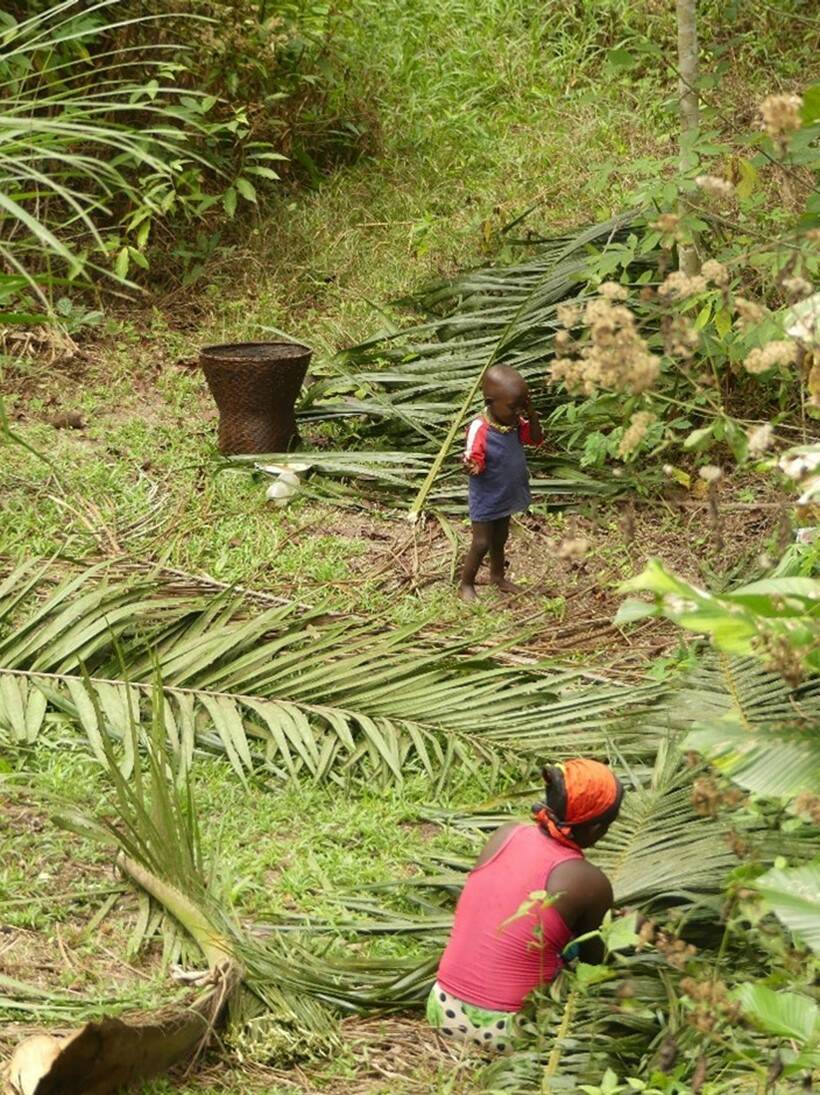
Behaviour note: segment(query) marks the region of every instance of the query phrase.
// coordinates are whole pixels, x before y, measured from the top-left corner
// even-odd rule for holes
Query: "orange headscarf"
[[[620,786],[616,776],[608,766],[597,761],[584,758],[577,758],[555,766],[562,772],[566,799],[564,816],[559,819],[545,803],[533,808],[535,820],[556,840],[563,845],[577,849],[577,844],[567,835],[572,826],[595,820],[607,814],[614,806],[619,796]]]

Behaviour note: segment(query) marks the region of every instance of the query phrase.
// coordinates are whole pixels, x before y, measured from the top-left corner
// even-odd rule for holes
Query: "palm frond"
[[[410,503],[417,495],[434,465],[434,457],[431,453],[374,450],[308,451],[231,456],[227,466],[253,466],[264,475],[270,466],[280,470],[308,465],[309,470],[300,483],[299,492],[304,497],[354,507],[376,504],[388,508]],[[597,480],[563,459],[545,460],[536,456],[530,485],[534,498],[545,508],[567,508],[575,498],[614,498],[624,490],[623,481]],[[427,508],[432,511],[467,516],[466,490],[463,470],[456,460],[440,471],[428,496]]]
[[[251,460],[285,465],[296,460],[312,464],[316,473],[305,489],[336,501],[357,505],[372,499],[393,505],[409,505],[414,515],[423,508],[452,513],[465,513],[463,473],[451,450],[464,418],[479,407],[478,391],[484,370],[492,363],[509,364],[533,381],[534,404],[545,414],[555,407],[560,397],[547,395],[543,380],[545,362],[552,356],[558,304],[569,297],[584,297],[589,247],[604,247],[627,236],[636,214],[628,213],[587,228],[540,242],[527,262],[464,272],[451,280],[425,288],[406,303],[428,313],[427,321],[398,331],[384,332],[343,352],[336,361],[337,376],[320,380],[308,390],[299,411],[302,420],[317,421],[355,417],[357,444],[370,443],[371,449],[357,452],[271,454]],[[581,471],[573,458],[549,456],[540,450],[531,454],[533,500],[544,505],[568,504],[573,496],[615,496],[629,487],[628,478],[600,480]],[[636,274],[656,264],[652,253],[635,260]]]
[[[645,785],[633,782],[628,788],[619,818],[590,858],[600,865],[612,883],[618,903],[638,903],[645,909],[658,905],[698,902],[705,895],[721,893],[727,873],[738,864],[737,857],[726,841],[730,823],[696,814],[692,805],[692,772],[683,761],[678,746],[661,742],[655,765]]]
[[[691,792],[692,773],[674,744],[661,741],[656,762],[640,781],[634,773],[620,814],[604,840],[588,854],[589,859],[601,867],[611,881],[618,905],[638,904],[645,910],[673,905],[689,909],[689,916],[713,915],[714,896],[721,894],[726,876],[739,862],[726,839],[731,822],[702,817],[693,810]],[[476,856],[436,858],[418,862],[419,874],[392,884],[369,887],[368,896],[352,895],[339,897],[340,904],[357,918],[340,924],[344,929],[369,934],[412,934],[429,936],[444,942],[452,925],[452,909]],[[479,814],[479,824],[492,828],[515,817],[514,812]],[[473,818],[470,814],[456,815],[436,812],[438,822],[459,822],[466,827]],[[395,909],[385,897],[392,889],[401,897],[401,910]],[[484,837],[479,828],[472,829],[477,849]]]
[[[158,204],[144,193],[145,171],[170,188],[183,163],[200,166],[211,162],[195,144],[210,131],[205,119],[179,107],[178,89],[154,82],[153,96],[127,71],[134,47],[99,53],[92,77],[86,47],[108,31],[136,28],[169,17],[165,14],[131,15],[123,12],[121,0],[98,0],[95,18],[83,18],[88,6],[74,0],[49,6],[18,22],[7,18],[0,44],[3,102],[0,112],[0,220],[5,228],[0,257],[42,299],[44,255],[58,260],[72,278],[86,268],[125,284],[125,271],[108,271],[105,221],[110,223],[112,198],[125,202],[135,218],[134,226],[150,218]],[[139,59],[144,70],[161,72],[163,47],[141,49]],[[66,52],[67,42],[77,47]],[[203,93],[192,91],[194,100]]]
[[[78,834],[117,849],[117,860],[128,876],[166,910],[191,935],[213,968],[226,959],[237,966],[243,984],[278,1021],[292,1024],[314,1038],[333,1039],[333,1026],[326,1008],[339,1012],[393,1011],[420,1002],[432,981],[437,954],[418,960],[374,959],[350,960],[327,953],[319,955],[291,934],[276,932],[262,940],[249,936],[220,905],[216,887],[208,887],[207,878],[219,878],[218,864],[204,862],[199,847],[196,811],[187,777],[181,777],[168,743],[167,734],[158,713],[147,746],[147,773],[124,780],[109,744],[105,748],[106,764],[114,789],[115,822],[107,816],[87,817],[68,804],[57,813],[58,821]],[[94,702],[92,684],[86,681],[90,702]],[[249,1010],[246,1005],[241,1012],[246,1019]]]
[[[732,659],[723,654],[718,654],[700,667],[691,687],[682,693],[677,717],[694,724],[685,742],[686,747],[704,754],[714,766],[745,788],[759,795],[793,797],[803,792],[813,793],[820,784],[820,678],[811,679],[794,688],[789,687],[780,675],[767,671],[756,658]]]
[[[482,1076],[485,1088],[494,1091],[576,1093],[583,1083],[597,1085],[608,1068],[617,1076],[636,1075],[664,1029],[678,1034],[682,1050],[695,1041],[694,1032],[678,1026],[673,1012],[679,974],[666,966],[660,956],[652,953],[618,957],[591,989],[571,974],[563,973],[545,992],[535,994],[525,1011],[519,1050],[490,1064]]]
[[[413,627],[387,632],[360,621],[329,617],[294,604],[274,605],[257,612],[239,595],[204,596],[153,581],[107,582],[98,570],[69,579],[49,589],[40,570],[21,568],[0,588],[0,621],[14,619],[14,627],[0,639],[0,731],[19,745],[28,745],[54,724],[80,726],[98,760],[105,754],[96,712],[82,681],[86,673],[101,712],[104,733],[120,743],[119,765],[126,775],[135,764],[131,727],[152,724],[159,701],[169,743],[186,771],[197,751],[224,753],[243,780],[252,774],[277,778],[343,779],[360,773],[384,782],[401,781],[406,771],[424,771],[437,786],[450,778],[457,763],[489,780],[500,764],[539,754],[565,755],[579,748],[606,752],[611,725],[619,725],[619,752],[635,758],[647,745],[634,713],[656,701],[663,689],[655,684],[629,688],[590,686],[580,673],[511,667],[469,656],[461,646],[424,641]],[[158,700],[152,696],[155,676],[163,681]],[[566,736],[569,728],[576,730],[571,745]]]
[[[116,994],[90,999],[79,990],[60,990],[52,986],[47,989],[0,973],[0,1020],[4,1023],[21,1022],[34,1015],[39,1023],[71,1024],[98,1017],[103,1013],[115,1015],[130,1008],[137,1008],[143,1001],[145,995],[136,991],[130,996],[125,989],[119,989]],[[180,992],[169,996],[168,1003],[175,1003],[184,995]]]
[[[774,867],[755,881],[755,886],[765,899],[768,905],[785,924],[792,930],[799,940],[806,943],[816,955],[820,955],[820,858],[797,868]]]

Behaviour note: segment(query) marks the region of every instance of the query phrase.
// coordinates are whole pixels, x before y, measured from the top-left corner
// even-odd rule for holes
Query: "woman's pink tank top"
[[[555,842],[535,824],[523,824],[512,830],[490,859],[470,872],[456,908],[453,930],[439,967],[438,980],[444,989],[465,1002],[493,1010],[518,1011],[525,997],[536,987],[551,981],[560,968],[560,953],[571,938],[571,932],[557,910],[536,899],[525,915],[515,916],[532,893],[545,890],[553,867],[568,860],[584,858],[581,853]]]

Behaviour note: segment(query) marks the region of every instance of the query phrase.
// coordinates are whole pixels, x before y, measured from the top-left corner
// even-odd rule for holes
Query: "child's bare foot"
[[[522,592],[523,588],[507,579],[506,577],[496,578],[491,577],[490,582],[497,587],[500,592],[507,593],[517,593]]]
[[[474,585],[463,583],[459,585],[458,595],[461,600],[469,603],[477,600],[477,594]]]

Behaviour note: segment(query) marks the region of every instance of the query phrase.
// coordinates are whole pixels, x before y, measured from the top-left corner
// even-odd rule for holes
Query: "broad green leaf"
[[[690,474],[682,469],[674,466],[668,466],[665,471],[673,480],[687,489],[691,489],[692,480]]]
[[[519,905],[518,909],[504,920],[501,924],[502,929],[519,920],[529,916],[538,909],[545,909],[555,902],[558,895],[551,895],[545,890],[531,891]]]
[[[710,426],[696,429],[690,432],[683,444],[683,448],[688,451],[697,450],[705,446],[712,436],[714,428],[714,424]]]
[[[801,1047],[817,1039],[820,1034],[820,1009],[815,1001],[808,997],[793,992],[775,991],[760,983],[746,983],[739,986],[735,994],[747,1018],[751,1019],[763,1032],[795,1040]]]
[[[652,616],[657,615],[657,609],[655,605],[649,602],[635,599],[628,599],[621,604],[613,621],[614,626],[619,626]]]
[[[735,186],[736,193],[740,199],[744,200],[749,198],[753,193],[757,183],[758,175],[757,169],[751,161],[745,158],[741,158],[736,161],[739,171],[740,177]]]
[[[724,308],[719,309],[716,314],[714,321],[716,330],[720,337],[725,339],[732,329],[732,316],[728,309]]]
[[[277,172],[270,168],[262,166],[246,166],[245,169],[246,174],[251,174],[258,177],[273,181],[279,180],[280,176]]]
[[[808,126],[820,120],[820,83],[815,83],[804,89],[802,93],[803,104],[801,112],[801,118],[804,126]]]
[[[636,930],[637,914],[618,916],[613,916],[610,910],[601,927],[601,936],[608,951],[612,952],[626,949],[636,946],[639,940]]]
[[[574,979],[580,989],[583,991],[593,986],[612,980],[615,976],[614,971],[604,965],[594,965],[581,962],[578,962],[574,970]]]
[[[119,250],[114,263],[114,270],[118,278],[123,279],[127,276],[130,262],[130,252],[128,247],[124,246]]]
[[[820,955],[820,859],[804,866],[793,868],[773,868],[756,880],[754,887],[761,893],[769,907],[800,941],[809,946],[816,955]]]
[[[635,66],[638,60],[633,53],[621,48],[616,49],[610,49],[607,53],[607,64],[612,68],[618,70],[628,70]]]
[[[791,577],[784,578],[772,578],[759,580],[737,588],[733,590],[727,595],[731,598],[736,598],[748,596],[768,596],[778,598],[792,596],[803,598],[814,602],[820,612],[820,580],[811,578]]]
[[[253,203],[257,201],[256,191],[253,185],[249,179],[240,176],[235,181],[236,190],[247,200]]]

